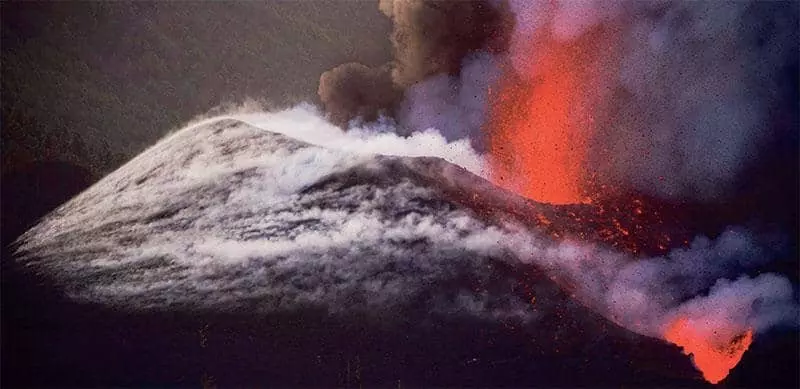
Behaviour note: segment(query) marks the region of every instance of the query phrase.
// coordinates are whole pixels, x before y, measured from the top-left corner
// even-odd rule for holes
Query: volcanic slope
[[[223,119],[192,126],[169,136],[47,216],[20,238],[19,263],[44,275],[75,302],[103,307],[103,311],[136,316],[180,312],[191,317],[237,317],[249,325],[217,324],[252,336],[298,336],[321,322],[336,321],[326,331],[365,347],[351,353],[373,357],[359,374],[359,382],[382,384],[402,382],[435,385],[606,384],[702,385],[688,360],[674,346],[624,330],[573,300],[544,270],[518,260],[534,247],[551,246],[551,232],[539,231],[522,214],[557,211],[517,197],[442,159],[359,154],[315,146],[232,119]],[[286,375],[286,369],[268,370],[263,364],[304,365],[330,356],[331,339],[313,345],[327,349],[305,352],[280,362],[264,362],[269,351],[253,350],[250,361],[219,363],[215,376],[224,383],[346,384],[340,373],[321,369],[317,375]],[[243,327],[289,314],[304,324],[292,331],[272,322],[271,334]],[[431,363],[411,362],[424,356],[402,349],[418,338],[419,344],[450,351],[425,352]],[[373,330],[351,332],[354,319],[376,324]],[[428,338],[444,344],[455,335],[462,346],[435,346]],[[226,346],[218,343],[214,352],[224,358]],[[304,318],[304,311],[319,314]],[[103,383],[120,383],[111,378]]]

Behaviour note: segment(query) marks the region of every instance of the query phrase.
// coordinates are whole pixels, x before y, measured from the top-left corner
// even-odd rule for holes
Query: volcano
[[[11,379],[27,385],[220,385],[343,386],[370,385],[521,386],[627,385],[644,386],[705,386],[700,374],[676,345],[627,330],[595,309],[572,283],[580,282],[545,261],[520,259],[551,255],[567,239],[577,238],[614,250],[657,252],[666,248],[621,238],[633,235],[621,223],[636,223],[588,205],[556,206],[534,202],[500,188],[461,167],[439,158],[378,155],[325,148],[231,118],[208,120],[173,133],[47,216],[19,239],[17,270],[29,280],[24,292],[37,316],[22,311],[10,313],[37,336],[15,363],[29,367]],[[669,230],[673,238],[685,232]]]

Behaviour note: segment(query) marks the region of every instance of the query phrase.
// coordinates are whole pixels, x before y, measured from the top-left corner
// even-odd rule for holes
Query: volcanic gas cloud
[[[769,293],[785,293],[770,287],[778,278],[743,278],[715,289],[715,281],[732,277],[776,255],[747,249],[736,255],[728,255],[751,245],[742,241],[754,235],[721,233],[739,220],[722,218],[713,228],[701,229],[695,217],[684,218],[682,226],[695,234],[721,235],[717,243],[677,236],[662,223],[686,202],[717,206],[729,204],[752,166],[759,166],[763,148],[790,136],[797,117],[774,114],[794,104],[785,69],[797,69],[797,4],[783,3],[532,1],[525,0],[456,2],[381,0],[381,9],[394,23],[395,61],[377,69],[352,65],[338,67],[323,75],[318,93],[331,118],[346,128],[357,122],[381,117],[395,123],[401,135],[434,128],[450,140],[468,138],[489,164],[488,176],[494,183],[536,201],[558,205],[581,204],[617,231],[606,235],[608,246],[629,249],[627,255],[642,255],[639,244],[621,245],[620,238],[652,243],[665,237],[652,257],[623,261],[595,250],[576,256],[572,245],[555,264],[594,308],[634,331],[661,338],[682,347],[709,382],[720,382],[737,363],[757,333],[783,321],[747,305],[757,299],[769,299]],[[568,217],[551,220],[543,215],[529,215],[543,224],[582,225],[587,229],[593,228],[586,218],[570,211]],[[587,233],[580,232],[566,239],[579,242]],[[716,315],[717,310],[734,310],[738,315]],[[569,261],[580,257],[580,265],[570,269]]]

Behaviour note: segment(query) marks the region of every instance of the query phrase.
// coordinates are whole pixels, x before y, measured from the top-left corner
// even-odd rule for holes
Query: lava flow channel
[[[730,370],[738,364],[744,353],[749,347],[753,339],[753,330],[751,329],[731,338],[727,341],[719,342],[714,341],[713,337],[703,335],[696,330],[686,318],[677,318],[669,327],[664,335],[666,340],[681,347],[684,353],[690,356],[695,366],[702,374],[704,379],[713,384],[720,382],[729,374]]]

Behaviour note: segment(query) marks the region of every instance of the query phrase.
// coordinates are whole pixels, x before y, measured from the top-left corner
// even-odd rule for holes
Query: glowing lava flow
[[[597,59],[600,54],[608,54],[608,35],[602,31],[594,31],[574,40],[562,42],[548,34],[535,39],[532,57],[524,70],[516,69],[509,71],[493,98],[489,134],[493,181],[498,184],[536,201],[554,204],[571,204],[588,202],[584,192],[584,173],[589,139],[592,133],[594,103],[602,90],[603,63]],[[515,70],[527,73],[519,77],[512,76]]]
[[[590,152],[603,141],[594,137],[605,121],[603,105],[612,94],[611,85],[618,68],[617,45],[618,31],[612,26],[600,26],[572,40],[560,40],[548,31],[533,37],[526,62],[505,69],[505,75],[490,95],[491,103],[489,119],[486,126],[488,138],[491,179],[496,184],[537,202],[558,205],[592,203],[588,206],[562,207],[566,215],[538,213],[529,217],[532,222],[551,232],[554,238],[564,237],[564,232],[584,239],[594,237],[609,245],[637,254],[644,250],[653,251],[654,245],[660,255],[668,251],[673,243],[689,243],[689,237],[677,231],[665,232],[665,225],[658,214],[647,214],[642,201],[634,198],[620,204],[618,200],[626,195],[595,179],[590,164]],[[753,331],[727,334],[722,342],[719,333],[704,333],[684,317],[670,323],[662,338],[681,347],[708,382],[719,383],[737,365],[753,340]],[[567,291],[573,289],[568,280],[554,279]]]
[[[753,333],[752,329],[734,338],[726,344],[718,344],[694,330],[687,319],[679,318],[670,325],[664,335],[666,340],[681,347],[686,355],[691,356],[694,365],[702,374],[705,380],[713,384],[720,382],[728,375],[730,370],[738,364],[744,353],[749,347],[753,339]]]

